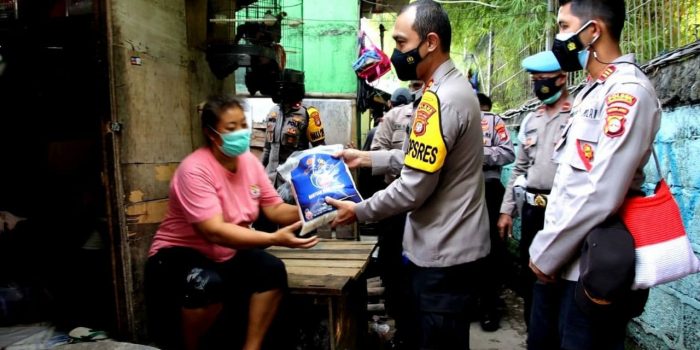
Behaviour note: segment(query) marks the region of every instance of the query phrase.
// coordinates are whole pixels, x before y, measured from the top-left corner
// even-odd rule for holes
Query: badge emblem
[[[604,128],[605,134],[610,137],[616,137],[621,136],[624,132],[624,124],[626,119],[622,116],[616,115],[609,115],[606,120],[606,124]]]
[[[592,161],[594,156],[594,152],[592,146],[589,144],[583,144],[582,147],[583,154],[585,158],[589,161]]]
[[[505,125],[504,123],[500,122],[500,123],[496,125],[496,132],[499,137],[501,141],[506,141],[509,139],[509,135]]]
[[[260,187],[257,185],[251,185],[250,188],[251,197],[255,199],[257,199],[260,197],[261,193]]]
[[[428,123],[429,118],[438,111],[434,107],[427,103],[421,103],[417,108],[415,120],[413,129],[416,136],[422,136],[426,131]]]

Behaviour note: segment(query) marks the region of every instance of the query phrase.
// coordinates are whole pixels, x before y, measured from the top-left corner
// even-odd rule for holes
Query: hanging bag
[[[666,182],[662,176],[656,154],[652,147],[652,153],[658,174],[660,179],[653,195],[644,197],[634,197],[626,199],[619,211],[621,218],[633,237],[635,245],[635,277],[632,289],[647,289],[654,286],[670,282],[700,271],[700,262],[694,253],[684,228],[679,208]]]
[[[376,80],[391,70],[391,63],[390,59],[381,49],[374,45],[366,34],[362,33],[359,40],[360,52],[358,59],[353,63],[353,68],[359,78],[365,80],[370,83]]]

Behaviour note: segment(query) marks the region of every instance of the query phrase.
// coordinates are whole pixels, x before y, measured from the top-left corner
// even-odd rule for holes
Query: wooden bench
[[[368,264],[372,253],[376,245],[376,237],[362,237],[361,241],[323,240],[311,249],[303,250],[275,247],[266,250],[284,261],[288,274],[290,291],[293,298],[312,299],[315,304],[321,304],[327,307],[327,312],[330,349],[334,350],[357,349],[359,340],[366,330],[367,323],[366,316],[366,283],[360,279]]]

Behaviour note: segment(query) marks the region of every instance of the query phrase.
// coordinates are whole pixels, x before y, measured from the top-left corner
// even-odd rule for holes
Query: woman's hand
[[[306,249],[310,248],[314,246],[318,243],[318,237],[314,236],[307,238],[300,238],[295,235],[295,231],[299,230],[302,225],[302,221],[298,221],[290,225],[282,228],[273,233],[273,239],[274,245],[287,247],[292,248],[301,248]]]

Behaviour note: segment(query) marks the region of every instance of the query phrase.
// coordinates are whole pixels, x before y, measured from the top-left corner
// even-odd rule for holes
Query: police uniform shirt
[[[514,148],[509,133],[504,122],[500,116],[489,112],[481,112],[481,127],[483,135],[483,144],[484,154],[483,169],[485,179],[496,179],[500,180],[502,167],[503,166],[513,162],[515,158]]]
[[[416,111],[400,177],[385,189],[357,205],[356,214],[359,221],[376,221],[403,212],[409,211],[403,242],[404,253],[414,264],[424,267],[445,267],[474,261],[488,254],[490,248],[487,213],[484,200],[483,151],[478,102],[465,77],[455,69],[453,62],[448,60],[437,69]]]
[[[270,111],[267,118],[266,140],[262,160],[263,164],[266,168],[266,171],[273,185],[278,186],[277,167],[285,162],[293,152],[310,148],[310,144],[319,144],[323,142],[325,138],[323,127],[319,113],[317,109],[313,107],[306,107],[299,105],[298,108],[292,108],[287,114],[283,114],[279,105],[275,105]]]
[[[547,116],[545,106],[542,106],[535,111],[530,113],[523,119],[518,136],[518,151],[515,164],[509,179],[499,213],[515,216],[516,206],[513,196],[513,186],[516,178],[521,175],[525,176],[528,182],[528,188],[540,190],[551,190],[552,185],[558,164],[552,161],[555,144],[561,139],[561,135],[570,118],[571,98],[569,98],[554,116]]]
[[[379,150],[402,150],[404,143],[407,139],[413,112],[413,103],[404,105],[393,108],[384,115],[381,122],[378,126],[373,139],[370,149],[374,151]],[[395,179],[398,172],[385,174],[385,182],[389,183]]]
[[[654,138],[660,126],[661,109],[653,86],[643,72],[631,64],[620,62],[635,62],[632,54],[620,57],[607,67],[597,80],[589,82],[576,98],[572,110],[571,121],[555,151],[554,158],[559,164],[546,211],[544,228],[536,236],[530,248],[532,262],[545,274],[560,274],[565,280],[577,281],[579,273],[578,257],[583,241],[589,232],[618,210],[630,190],[639,190],[644,180],[643,168],[648,160]]]

